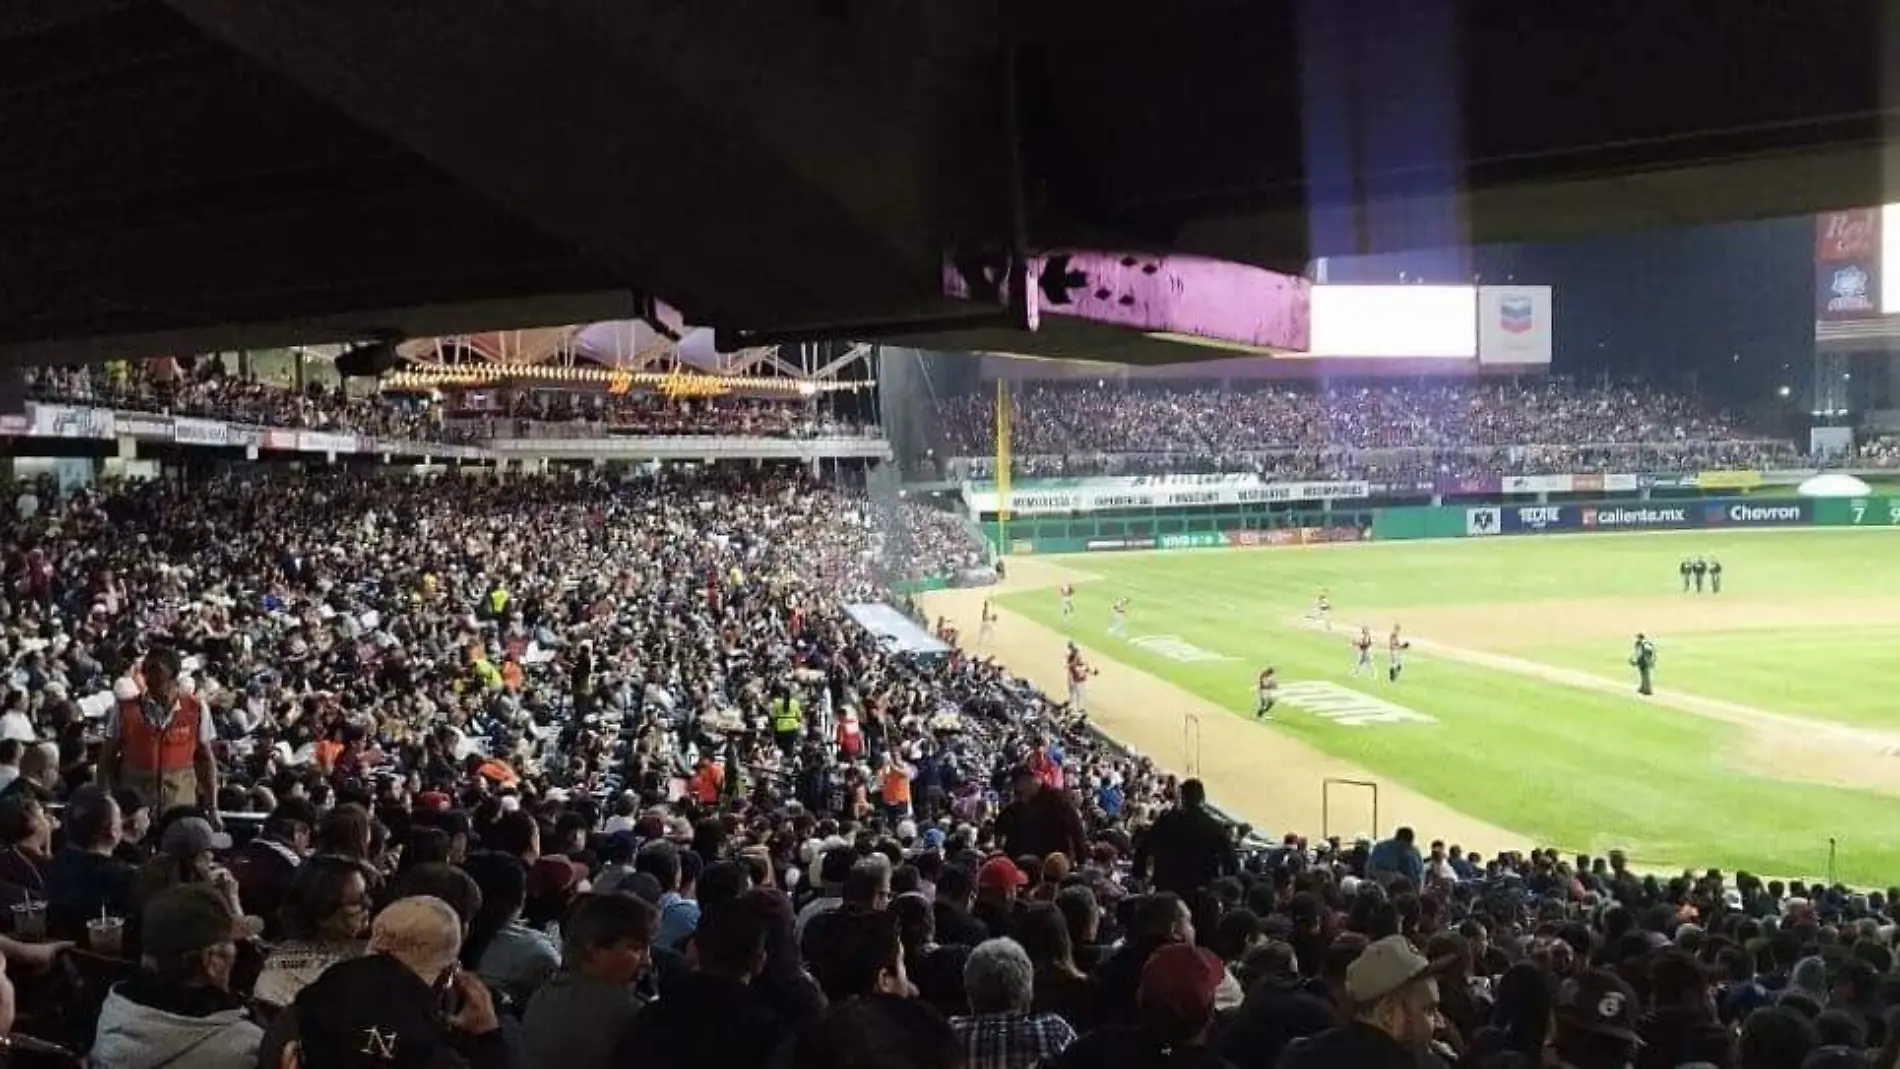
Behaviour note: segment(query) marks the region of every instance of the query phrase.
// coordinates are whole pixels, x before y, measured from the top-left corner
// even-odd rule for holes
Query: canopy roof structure
[[[665,300],[733,352],[820,339],[892,339],[908,345],[1151,363],[1205,358],[1219,351],[1065,317],[1031,323],[1023,303],[964,300],[945,293],[947,260],[1024,261],[1064,249],[1198,256],[1295,275],[1317,256],[1567,237],[1610,230],[1694,225],[1900,201],[1900,154],[1886,140],[1900,103],[1887,89],[1900,23],[1879,0],[1740,7],[1714,18],[1699,4],[1351,2],[793,0],[776,4],[570,3],[395,4],[373,0],[269,4],[248,0],[30,0],[0,9],[0,121],[13,165],[0,172],[0,353],[15,359],[80,359],[453,334],[639,318]]]

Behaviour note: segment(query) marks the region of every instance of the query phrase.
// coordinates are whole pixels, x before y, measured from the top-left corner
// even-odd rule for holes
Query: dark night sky
[[[1556,330],[1552,371],[1573,376],[1637,374],[1680,381],[1694,373],[1702,390],[1736,400],[1756,401],[1780,382],[1798,384],[1813,349],[1813,222],[1811,216],[1744,224],[1628,234],[1555,244],[1481,247],[1330,260],[1329,282],[1392,283],[1402,273],[1432,283],[1468,282],[1477,274],[1489,283],[1547,284],[1554,287]]]

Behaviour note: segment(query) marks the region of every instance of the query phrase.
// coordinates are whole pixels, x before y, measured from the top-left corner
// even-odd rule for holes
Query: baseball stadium
[[[1549,333],[1560,295],[1546,288],[1479,289],[1444,299],[1480,309],[1475,338],[1446,340],[1432,351],[1468,353],[1461,377],[1378,379],[1344,390],[1232,360],[1216,380],[989,358],[979,386],[945,406],[956,501],[1003,561],[1001,586],[929,594],[926,609],[967,643],[1057,693],[1075,661],[1086,664],[1088,717],[1105,733],[1207,785],[1214,801],[1263,833],[1312,829],[1353,840],[1411,824],[1470,850],[1513,850],[1530,841],[1593,856],[1614,849],[1657,871],[1701,866],[1877,882],[1900,863],[1883,825],[1900,789],[1900,714],[1886,685],[1900,633],[1900,570],[1891,567],[1900,501],[1877,434],[1851,446],[1843,428],[1716,412],[1686,394],[1548,377]],[[1823,293],[1813,379],[1825,393],[1849,366],[1885,371],[1885,355],[1839,349]],[[1364,286],[1359,322],[1376,317],[1381,287]],[[1390,358],[1415,357],[1416,337],[1388,343]],[[1641,656],[1651,658],[1652,693],[1642,693]],[[1272,712],[1259,682],[1273,669]],[[1340,362],[1365,374],[1372,359]]]
[[[59,0],[4,19],[7,237],[0,284],[0,1068],[194,1069],[1900,1069],[1900,291],[1896,4],[1592,5],[1163,3],[461,4],[250,4],[213,0]]]

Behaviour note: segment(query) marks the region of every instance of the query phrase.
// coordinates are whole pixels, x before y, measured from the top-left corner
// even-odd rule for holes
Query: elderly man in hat
[[[1402,936],[1392,935],[1372,942],[1346,970],[1344,986],[1353,1017],[1348,1024],[1290,1045],[1280,1063],[1281,1069],[1336,1069],[1349,1066],[1358,1069],[1437,1069],[1445,1064],[1430,1049],[1438,1020],[1437,966],[1417,952]]]
[[[240,920],[224,896],[206,884],[172,886],[156,895],[143,911],[143,966],[135,976],[112,989],[103,1006],[89,1064],[100,1069],[191,1069],[250,1064],[255,1060],[264,1032],[247,1017],[243,1000],[229,990],[231,972],[236,960]]]

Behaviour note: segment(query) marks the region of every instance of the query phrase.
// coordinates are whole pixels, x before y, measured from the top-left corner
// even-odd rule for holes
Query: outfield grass
[[[1900,876],[1900,844],[1885,833],[1900,800],[1884,795],[1775,778],[1737,768],[1738,728],[1627,696],[1572,688],[1440,658],[1415,657],[1403,684],[1351,679],[1346,632],[1316,633],[1292,623],[1320,587],[1328,587],[1346,622],[1353,606],[1474,606],[1545,599],[1600,599],[1612,609],[1618,600],[1672,593],[1675,563],[1685,552],[1716,553],[1730,569],[1730,589],[1789,600],[1900,594],[1900,570],[1890,563],[1900,543],[1865,532],[1736,533],[1479,540],[1302,549],[1266,549],[1072,558],[1063,562],[1101,577],[1077,590],[1078,617],[1065,629],[1053,591],[1025,592],[1004,599],[1011,608],[1247,717],[1255,672],[1273,662],[1287,681],[1326,680],[1393,700],[1436,718],[1438,723],[1348,727],[1291,710],[1271,727],[1498,825],[1567,849],[1599,851],[1618,845],[1653,865],[1721,865],[1780,875],[1822,874],[1830,835],[1840,839],[1840,878],[1883,885]],[[1859,723],[1881,723],[1880,693],[1887,675],[1872,634],[1866,646],[1841,642],[1826,663],[1813,662],[1815,628],[1672,637],[1662,671],[1666,684],[1767,708],[1828,714]],[[1170,634],[1233,661],[1185,664],[1106,636],[1110,603],[1132,597],[1134,635]],[[1627,677],[1626,645],[1596,638],[1572,647],[1529,642],[1539,659]]]
[[[1900,733],[1900,702],[1896,702],[1893,681],[1900,666],[1900,626],[1863,626],[1707,633],[1676,636],[1669,641],[1665,677],[1671,687],[1773,711]],[[1587,671],[1600,671],[1625,652],[1621,643],[1601,642],[1518,651],[1528,658]]]

